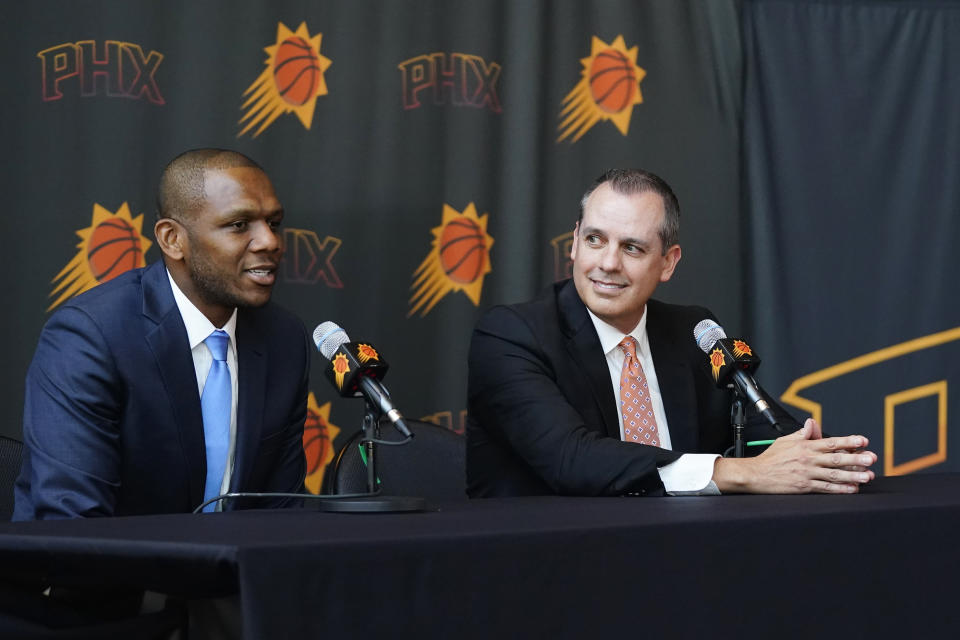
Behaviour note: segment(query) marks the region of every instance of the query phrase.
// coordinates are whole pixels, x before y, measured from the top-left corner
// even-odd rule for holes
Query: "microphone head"
[[[727,337],[723,329],[714,321],[710,319],[704,319],[697,324],[693,331],[694,337],[700,349],[705,353],[709,353],[712,346],[719,340]]]
[[[340,347],[345,343],[351,342],[345,331],[335,323],[331,321],[326,321],[317,326],[313,333],[313,340],[317,348],[324,357],[329,360]]]

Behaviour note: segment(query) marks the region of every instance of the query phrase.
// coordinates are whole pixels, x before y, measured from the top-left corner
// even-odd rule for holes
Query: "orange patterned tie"
[[[636,354],[637,341],[631,336],[627,336],[619,344],[625,355],[620,381],[620,404],[624,430],[624,441],[655,446],[660,446],[656,420],[646,378]]]

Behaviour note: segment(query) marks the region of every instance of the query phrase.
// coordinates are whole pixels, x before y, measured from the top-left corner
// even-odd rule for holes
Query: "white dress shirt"
[[[238,395],[238,364],[236,344],[236,330],[237,312],[236,308],[223,327],[215,327],[210,321],[181,291],[167,270],[168,276],[176,303],[185,326],[192,355],[199,393],[202,397],[204,385],[213,362],[213,356],[204,341],[214,330],[220,329],[228,334],[227,362],[231,379],[231,408],[228,457],[226,462],[224,474],[219,493],[228,493],[234,464],[236,440]],[[217,503],[216,510],[221,512],[223,501]]]
[[[668,495],[716,495],[720,493],[712,479],[715,460],[720,456],[716,454],[684,454],[675,461],[657,469]],[[646,307],[639,323],[629,334],[638,341],[637,355],[647,381],[662,449],[672,450],[672,443],[650,349],[646,326],[647,311]],[[622,332],[601,320],[587,309],[589,315],[597,331],[607,363],[614,395],[617,400],[617,414],[620,430],[620,437],[623,441],[623,418],[619,406],[621,373],[625,355],[618,346],[625,336]]]

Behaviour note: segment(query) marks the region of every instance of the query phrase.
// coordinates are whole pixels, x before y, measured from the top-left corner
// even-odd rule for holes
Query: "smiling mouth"
[[[591,281],[595,287],[602,290],[613,291],[621,290],[627,286],[626,284],[602,281],[593,279]]]
[[[276,266],[259,266],[254,268],[246,269],[245,273],[251,277],[256,283],[263,285],[272,285],[275,280]]]

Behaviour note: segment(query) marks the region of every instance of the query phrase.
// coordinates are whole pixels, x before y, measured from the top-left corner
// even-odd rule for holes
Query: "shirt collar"
[[[204,341],[214,330],[218,329],[187,297],[176,284],[169,271],[166,270],[175,300],[187,332],[189,345],[191,350]],[[236,330],[237,310],[236,307],[224,326],[219,328],[229,334],[231,344],[236,344]]]
[[[604,354],[608,354],[617,347],[625,336],[621,331],[600,319],[588,308],[587,311],[599,337],[602,349]],[[629,334],[635,338],[641,346],[645,344],[647,308],[645,305],[644,311],[639,322]]]

